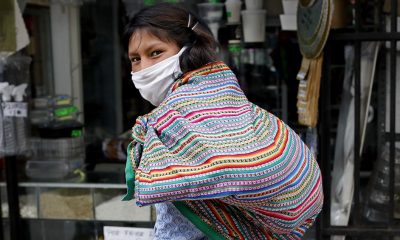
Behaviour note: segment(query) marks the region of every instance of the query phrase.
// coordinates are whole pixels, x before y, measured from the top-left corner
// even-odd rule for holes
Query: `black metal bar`
[[[329,40],[340,41],[382,41],[399,40],[400,42],[400,32],[388,33],[390,32],[357,32],[347,33],[335,32],[331,32],[329,38]]]
[[[20,219],[18,190],[17,163],[17,156],[5,156],[6,178],[6,184],[8,200],[9,211],[10,229],[10,236],[12,240],[20,240],[19,236],[20,226]]]
[[[355,1],[355,6],[354,4],[355,10],[354,8],[355,15],[354,24],[356,32],[360,32],[361,28],[361,16],[360,5],[361,5],[360,1]]]
[[[360,158],[359,154],[360,144],[360,91],[360,82],[361,74],[360,76],[361,66],[361,41],[355,41],[354,44],[355,51],[354,66],[354,85],[355,89],[354,104],[354,149],[354,172],[353,176],[354,186],[353,200],[354,206],[353,204],[352,210],[354,218],[353,221],[355,225],[358,225],[360,217],[360,200],[359,196],[360,186],[360,181],[359,177],[360,173]],[[361,31],[361,18],[360,1],[355,1],[355,28],[357,34]]]
[[[391,40],[390,43],[390,133],[389,149],[390,154],[389,159],[389,207],[388,209],[390,214],[389,217],[389,225],[392,226],[394,221],[394,215],[395,203],[394,199],[395,177],[395,118],[395,113],[396,107],[395,103],[396,85],[396,60],[397,56],[396,45],[396,40]],[[397,0],[391,0],[391,33],[397,32]]]
[[[399,236],[400,234],[400,227],[392,228],[383,227],[379,228],[370,226],[367,227],[350,227],[352,228],[346,227],[328,227],[324,229],[324,234],[331,235],[336,235],[357,236],[361,236],[371,237],[368,239],[370,239],[377,236],[381,237],[386,236],[395,236],[393,235]],[[375,239],[379,239],[381,238],[377,238]]]
[[[355,89],[354,102],[354,176],[354,194],[353,198],[354,206],[352,207],[354,215],[354,221],[355,225],[358,225],[361,213],[360,208],[360,147],[360,110],[361,82],[360,84],[361,78],[361,65],[360,67],[361,61],[361,42],[356,41],[354,45],[355,49],[354,68],[354,85]]]
[[[389,132],[385,134],[385,140],[387,141],[391,141],[391,137],[392,137],[390,132]],[[395,133],[395,136],[394,141],[399,142],[400,140],[400,135],[399,133]]]
[[[388,63],[387,60],[387,56],[388,52],[386,48],[381,48],[379,54],[378,59],[382,59],[382,61],[378,61],[379,68],[379,72],[377,84],[377,102],[378,100],[377,109],[377,119],[378,125],[376,131],[378,144],[377,147],[377,158],[374,164],[378,161],[380,154],[383,150],[387,140],[385,125],[386,119],[386,87],[387,75],[386,77]]]
[[[397,0],[391,0],[391,21],[392,23],[390,32],[379,32],[379,29],[373,29],[375,32],[367,32],[361,28],[360,15],[360,1],[355,1],[356,5],[355,10],[355,28],[339,31],[332,31],[329,37],[327,44],[336,41],[344,41],[353,42],[355,47],[354,72],[355,101],[354,107],[354,194],[352,212],[352,224],[349,226],[331,226],[328,219],[326,222],[327,216],[326,211],[322,212],[321,233],[317,236],[320,240],[320,236],[343,235],[348,236],[352,239],[363,239],[366,237],[379,239],[384,236],[387,237],[400,236],[400,226],[398,221],[391,215],[388,226],[387,222],[377,225],[365,225],[362,221],[360,194],[360,145],[361,141],[360,136],[361,131],[360,124],[360,110],[361,104],[360,100],[361,92],[361,64],[362,42],[367,41],[390,41],[390,63],[387,63],[390,68],[390,105],[383,111],[386,112],[390,111],[390,131],[385,133],[385,125],[379,126],[381,143],[386,141],[390,142],[390,161],[389,184],[390,204],[387,211],[393,214],[395,209],[394,201],[395,183],[395,141],[400,141],[400,134],[395,132],[396,128],[395,124],[396,76],[396,67],[397,53],[396,42],[400,40],[400,32],[397,32]],[[331,188],[331,181],[326,180],[332,174],[324,165],[322,170],[325,177],[324,190],[328,193]],[[325,113],[321,115],[321,133],[326,134],[322,131],[327,126],[322,121],[322,117],[328,115]],[[324,148],[324,141],[321,141],[321,155],[327,152]],[[330,210],[330,203],[325,198],[325,209]],[[327,98],[323,95],[322,82],[321,85],[321,100]],[[382,116],[381,123],[385,123],[385,116]],[[382,2],[376,1],[376,3],[382,7]],[[382,104],[386,105],[386,96]],[[330,155],[323,155],[328,157],[330,164]],[[330,74],[327,70],[323,74]],[[386,89],[386,85],[383,83],[383,88]],[[329,140],[326,136],[323,140]],[[328,185],[329,189],[325,189]]]
[[[2,210],[0,210],[0,240],[3,240],[5,238],[4,234],[3,225],[3,221]],[[0,194],[0,203],[2,203],[1,198],[1,191]]]
[[[374,23],[381,23],[381,22],[382,14],[381,16],[380,12],[383,6],[382,3],[384,1],[377,1],[375,0],[374,3],[375,6],[374,11]],[[380,31],[381,27],[379,24],[375,24],[373,27],[374,31]],[[378,3],[382,2],[381,3],[381,4]]]
[[[331,189],[331,168],[330,145],[330,126],[331,102],[330,104],[331,95],[330,90],[331,92],[331,77],[330,70],[331,47],[328,42],[325,48],[324,55],[323,69],[322,70],[324,74],[322,74],[321,79],[319,106],[319,130],[318,128],[320,138],[319,139],[319,146],[318,161],[320,165],[323,178],[324,200],[324,207],[319,217],[317,224],[317,239],[323,239],[322,230],[330,225],[330,217],[331,195],[330,193]]]

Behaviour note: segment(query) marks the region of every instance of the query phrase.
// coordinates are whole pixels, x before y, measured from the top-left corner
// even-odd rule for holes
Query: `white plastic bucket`
[[[225,3],[226,10],[227,16],[227,22],[230,23],[239,23],[240,21],[240,15],[241,7],[242,3],[241,0],[227,0]]]
[[[265,40],[265,36],[266,14],[266,10],[243,10],[242,12],[243,28],[244,42],[264,42]]]
[[[197,6],[199,12],[199,16],[203,19],[207,21],[219,21],[222,19],[223,15],[223,8],[224,4],[222,3],[198,3]]]
[[[215,39],[218,41],[218,32],[220,27],[220,23],[219,22],[215,22],[205,21],[210,29]]]
[[[286,15],[296,15],[297,11],[297,7],[298,1],[296,0],[282,0],[283,12]]]
[[[263,0],[245,0],[246,8],[248,10],[259,10],[263,9]]]

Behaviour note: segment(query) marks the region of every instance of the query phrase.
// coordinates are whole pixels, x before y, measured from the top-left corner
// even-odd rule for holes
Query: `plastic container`
[[[245,42],[263,42],[265,41],[265,37],[266,15],[266,10],[242,10],[243,29],[244,41]]]
[[[62,159],[85,158],[85,146],[83,137],[78,137],[76,138],[64,138],[54,139],[36,138],[32,138],[31,141],[32,148],[34,155],[39,158]]]
[[[280,21],[282,30],[287,31],[296,31],[297,29],[297,20],[296,15],[280,15]]]
[[[32,99],[34,109],[35,108],[40,108],[38,109],[44,108],[48,108],[52,106],[52,98],[49,96],[43,96],[45,97],[40,97]]]
[[[221,20],[222,20],[223,14],[223,10],[224,4],[222,3],[201,3],[197,4],[199,15],[202,19],[211,22],[217,22]]]
[[[77,120],[78,116],[78,109],[76,106],[72,105],[67,105],[65,106],[54,108],[53,112],[54,114],[54,120],[59,122],[68,121],[72,121]]]
[[[219,22],[205,21],[210,29],[215,39],[218,40],[218,32],[220,27],[220,23]]]
[[[73,104],[73,101],[71,96],[67,95],[58,95],[54,97],[53,98],[53,106],[57,107],[64,106],[68,106]]]
[[[240,13],[242,4],[241,0],[228,0],[225,2],[225,6],[227,15],[227,22],[232,24],[233,23],[240,23]]]
[[[68,163],[64,161],[41,161],[31,160],[26,163],[25,170],[26,174],[29,178],[36,179],[61,179],[66,177],[70,172],[70,168]]]
[[[259,10],[263,9],[263,0],[245,0],[246,9],[249,10]]]
[[[53,115],[51,111],[47,109],[35,109],[30,111],[30,118],[31,124],[36,125],[42,125],[49,124],[52,120],[53,119],[52,115]]]
[[[228,50],[232,60],[232,64],[233,68],[239,69],[241,65],[241,60],[240,62],[241,56],[242,48],[240,40],[229,40],[228,43]]]
[[[395,212],[393,213],[388,212],[387,209],[389,207],[390,193],[389,183],[390,181],[389,176],[390,168],[389,164],[390,155],[389,144],[386,144],[383,148],[383,150],[379,158],[378,158],[371,177],[367,187],[366,198],[365,205],[363,213],[366,219],[372,222],[387,222],[391,217],[399,218],[400,214],[400,149],[395,147],[395,161],[394,170],[395,174],[394,193]]]
[[[298,0],[282,0],[283,12],[286,15],[296,15],[297,11],[297,8]]]

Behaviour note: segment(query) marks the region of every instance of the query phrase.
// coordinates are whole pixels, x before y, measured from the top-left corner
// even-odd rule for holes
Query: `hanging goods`
[[[360,136],[354,136],[355,101],[354,88],[353,64],[354,60],[354,49],[350,46],[345,47],[345,58],[346,62],[345,73],[345,77],[343,83],[341,102],[339,113],[339,119],[335,145],[334,159],[332,175],[332,186],[334,186],[331,190],[331,222],[333,226],[347,226],[349,221],[354,192],[354,155],[357,154],[361,155],[363,149],[368,116],[368,110],[370,103],[377,59],[379,50],[380,44],[376,42],[364,42],[361,47],[363,51],[360,64],[360,119]],[[360,137],[360,149],[354,149],[354,137]],[[333,240],[343,240],[346,236],[338,236],[330,238]]]
[[[4,116],[3,111],[1,97],[0,99],[0,149],[2,149],[2,151],[0,151],[0,157],[3,153],[2,152],[5,148],[5,144],[4,127],[4,122],[3,120]],[[4,88],[8,86],[8,83],[6,82],[0,82],[0,98],[1,96]],[[2,68],[3,70],[1,63],[0,64],[0,80],[2,80]]]
[[[318,58],[310,60],[303,58],[302,68],[299,73],[297,77],[299,81],[299,86],[297,98],[298,120],[300,124],[305,125],[311,127],[316,127],[317,123],[318,115],[318,104],[320,85],[321,73],[323,58],[322,53]],[[304,74],[303,69],[307,68],[307,64],[309,69],[307,74]]]
[[[17,144],[15,136],[15,124],[13,118],[14,113],[11,101],[11,93],[15,86],[13,85],[4,84],[0,91],[2,98],[1,106],[2,110],[2,126],[3,124],[2,133],[3,138],[2,142],[1,151],[2,155],[8,156],[11,155],[15,155],[17,147]]]
[[[17,152],[22,153],[28,150],[29,146],[28,141],[28,106],[27,102],[24,102],[24,96],[26,96],[26,91],[28,84],[24,83],[15,87],[11,93],[14,99],[14,103],[13,103],[15,111],[14,117],[15,121],[15,132],[16,136],[15,136],[17,144]]]
[[[300,1],[298,5],[297,14],[297,35],[299,43],[300,50],[303,56],[309,59],[313,59],[319,56],[323,49],[329,34],[333,12],[333,5],[332,0],[315,0],[311,2],[309,1]],[[304,5],[304,2],[309,3]]]
[[[315,127],[317,123],[319,90],[323,58],[322,51],[328,37],[333,13],[333,5],[332,0],[304,0],[299,2],[297,12],[297,34],[300,48],[303,58],[300,70],[296,77],[299,81],[299,89],[297,98],[298,120],[300,124],[310,127]]]
[[[2,119],[1,135],[2,134],[0,153],[6,156],[25,155],[29,150],[29,132],[28,109],[28,105],[24,98],[26,95],[29,79],[29,66],[31,62],[31,58],[19,54],[15,54],[7,58],[0,59],[0,69],[0,80],[3,81],[0,87]]]

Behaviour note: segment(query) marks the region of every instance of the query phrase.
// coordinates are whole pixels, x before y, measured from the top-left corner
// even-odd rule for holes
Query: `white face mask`
[[[178,74],[182,73],[180,67],[179,62],[179,58],[186,48],[187,47],[183,47],[178,53],[151,66],[141,70],[137,72],[131,72],[133,82],[135,86],[139,91],[142,97],[147,100],[155,106],[159,106],[160,104],[165,98],[169,90]]]

